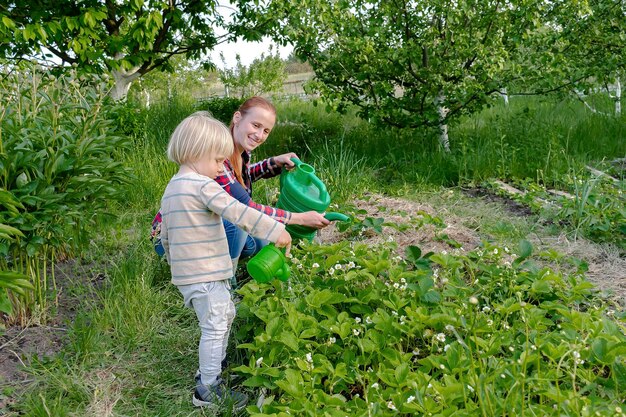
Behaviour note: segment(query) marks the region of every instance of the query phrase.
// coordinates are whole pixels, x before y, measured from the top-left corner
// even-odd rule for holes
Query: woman
[[[255,96],[246,100],[233,115],[230,127],[234,145],[234,153],[224,163],[225,172],[215,179],[229,194],[241,202],[272,217],[279,222],[286,224],[300,225],[317,229],[321,229],[329,224],[322,214],[314,211],[295,213],[257,203],[252,200],[252,186],[255,181],[262,178],[271,178],[281,173],[282,169],[290,169],[294,167],[291,157],[297,157],[296,153],[288,153],[269,158],[256,163],[250,163],[250,155],[252,151],[266,141],[276,122],[276,110],[272,103],[261,97]],[[245,231],[224,219],[224,225],[228,241],[230,255],[235,269],[240,257],[249,257],[257,253],[267,242],[251,237]],[[153,222],[152,237],[157,253],[162,254],[162,247],[159,239],[161,216],[159,211]]]

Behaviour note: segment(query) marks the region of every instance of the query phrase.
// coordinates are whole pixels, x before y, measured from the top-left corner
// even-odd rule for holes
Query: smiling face
[[[236,148],[240,151],[246,151],[251,152],[262,143],[266,140],[274,126],[276,119],[275,113],[262,107],[252,107],[243,114],[237,110],[233,117],[233,135]]]

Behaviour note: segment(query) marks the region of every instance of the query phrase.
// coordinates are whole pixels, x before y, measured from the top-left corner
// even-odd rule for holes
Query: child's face
[[[233,131],[235,144],[238,148],[250,152],[265,141],[273,128],[276,120],[275,114],[270,110],[260,107],[251,107],[244,116],[240,112],[236,112],[233,117],[234,125]]]
[[[224,174],[224,162],[226,158],[224,155],[209,155],[193,163],[193,167],[198,174],[214,179],[218,176]]]

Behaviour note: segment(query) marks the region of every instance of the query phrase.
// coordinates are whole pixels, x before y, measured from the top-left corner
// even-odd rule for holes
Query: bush
[[[110,107],[107,108],[107,117],[111,119],[114,123],[115,129],[116,132],[122,135],[132,137],[143,137],[146,133],[147,118],[148,112],[140,103],[132,101],[126,101],[119,103],[112,103]]]
[[[0,223],[15,228],[22,233],[13,240],[0,240],[0,269],[16,271],[27,275],[33,280],[35,287],[35,300],[27,299],[27,305],[39,304],[43,308],[46,299],[48,263],[52,264],[58,253],[68,254],[79,248],[86,238],[87,226],[94,223],[98,216],[105,213],[110,200],[120,197],[121,188],[129,179],[129,173],[116,158],[118,151],[126,146],[125,138],[115,135],[114,123],[106,117],[103,107],[107,89],[106,84],[97,79],[87,79],[71,74],[56,78],[35,68],[13,73],[3,78],[0,84],[0,108],[5,109],[1,114],[0,187],[14,203],[0,211]],[[5,298],[0,292],[0,303]]]
[[[245,100],[244,98],[224,97],[217,97],[201,101],[198,106],[198,110],[208,110],[214,117],[228,125],[230,124],[234,112],[238,110],[238,109]]]

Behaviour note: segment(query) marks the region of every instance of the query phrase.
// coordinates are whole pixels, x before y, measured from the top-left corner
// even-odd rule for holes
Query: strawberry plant
[[[523,194],[511,194],[489,183],[485,185],[498,194],[503,195],[530,207],[533,211],[550,220],[570,227],[574,235],[581,236],[599,242],[608,242],[615,245],[621,249],[626,249],[626,198],[624,192],[624,182],[614,183],[606,178],[575,175],[571,173],[563,177],[560,187],[564,192],[559,195],[549,191],[547,187],[530,180],[522,180],[514,181],[514,185],[525,193]]]
[[[621,405],[626,378],[626,340],[623,314],[616,314],[606,302],[596,296],[593,286],[581,274],[565,275],[533,263],[531,245],[524,241],[517,250],[487,244],[471,252],[423,254],[415,248],[409,249],[407,260],[394,255],[395,242],[387,242],[374,248],[361,243],[340,242],[331,246],[304,245],[293,251],[293,276],[289,282],[249,283],[241,289],[238,316],[245,322],[237,332],[247,359],[236,371],[248,376],[245,385],[266,391],[258,405],[248,407],[251,416],[307,416],[486,415],[552,415],[583,416],[612,414]]]

